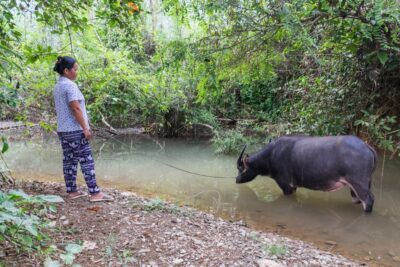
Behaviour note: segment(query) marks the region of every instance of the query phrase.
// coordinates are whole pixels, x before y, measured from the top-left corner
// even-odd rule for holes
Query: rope
[[[161,161],[160,160],[148,157],[149,158],[162,164],[167,166],[178,170],[184,172],[194,175],[205,177],[214,178],[233,178],[235,177],[219,176],[215,176],[202,174],[194,172],[189,171],[172,165]]]
[[[194,175],[211,178],[222,178],[226,179],[227,178],[231,179],[235,177],[229,176],[231,177],[223,176],[216,176],[203,174],[190,171],[177,167],[168,163],[162,161],[153,157],[150,157],[145,154],[141,153],[135,153],[155,161],[159,163],[174,169],[187,173]],[[126,144],[112,136],[110,138],[118,142],[124,146],[128,147]]]

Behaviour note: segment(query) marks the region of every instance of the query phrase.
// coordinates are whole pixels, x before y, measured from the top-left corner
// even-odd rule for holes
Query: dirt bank
[[[246,227],[242,222],[233,222],[225,221],[209,214],[186,207],[179,207],[173,204],[157,199],[147,199],[130,192],[122,192],[110,189],[105,191],[114,197],[116,201],[109,203],[91,203],[85,198],[73,200],[68,200],[64,192],[64,185],[55,183],[25,182],[19,181],[16,187],[21,189],[30,194],[51,194],[60,195],[65,199],[65,203],[57,204],[57,214],[48,216],[54,227],[48,230],[52,241],[59,251],[52,256],[53,261],[62,253],[66,244],[71,243],[83,244],[85,248],[77,257],[74,262],[83,266],[316,266],[367,266],[362,263],[357,263],[338,255],[323,251],[301,241],[297,241],[273,234],[255,231]],[[0,260],[7,266],[39,266],[41,259],[36,255],[29,255],[15,252],[9,244],[3,242],[0,256]]]

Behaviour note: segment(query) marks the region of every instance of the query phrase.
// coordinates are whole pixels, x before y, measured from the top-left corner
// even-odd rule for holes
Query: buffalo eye
[[[239,173],[242,173],[246,171],[246,170],[245,166],[242,165],[238,167]]]

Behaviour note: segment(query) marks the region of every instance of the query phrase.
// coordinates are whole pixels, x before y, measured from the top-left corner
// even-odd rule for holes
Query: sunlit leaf
[[[381,64],[384,65],[385,65],[385,64],[388,60],[389,58],[387,52],[379,51],[378,53],[378,57]]]
[[[3,144],[2,148],[1,153],[5,153],[9,148],[8,142],[5,140],[3,140]]]
[[[10,199],[19,198],[26,199],[30,198],[30,196],[21,190],[17,190],[11,189],[13,190],[9,190],[8,193]]]
[[[59,203],[64,202],[63,198],[59,196],[55,195],[37,195],[37,199],[38,198],[45,201],[53,203]]]
[[[24,245],[28,247],[32,247],[33,243],[33,241],[31,237],[26,235],[23,235],[25,236],[21,236],[23,237],[21,238]]]
[[[26,220],[24,220],[23,225],[24,225],[26,230],[31,234],[34,236],[37,236],[38,234],[37,228],[33,225],[32,220],[28,219]]]
[[[81,245],[70,243],[71,244],[67,244],[65,248],[67,252],[75,254],[79,253],[83,250],[83,246]]]
[[[60,254],[60,258],[64,261],[65,264],[70,265],[74,262],[73,261],[75,258],[74,254],[70,253],[66,253],[68,254]]]
[[[61,267],[61,263],[58,261],[53,260],[49,257],[47,258],[46,259],[43,264],[44,264],[44,267]]]

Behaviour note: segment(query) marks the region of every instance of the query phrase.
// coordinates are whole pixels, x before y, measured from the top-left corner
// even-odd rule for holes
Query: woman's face
[[[78,72],[78,64],[76,63],[74,63],[73,67],[70,69],[65,68],[64,71],[64,76],[71,80],[75,80],[77,76]]]

